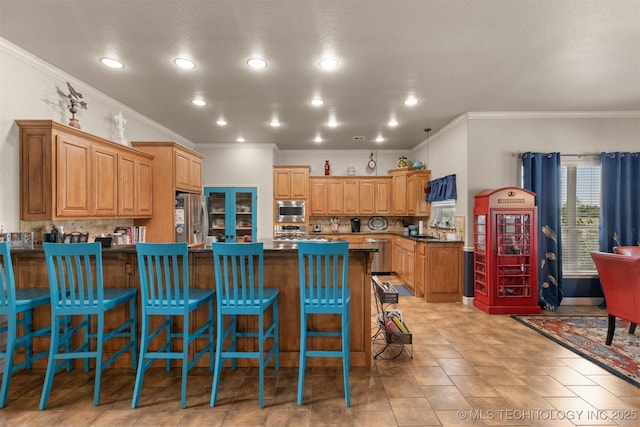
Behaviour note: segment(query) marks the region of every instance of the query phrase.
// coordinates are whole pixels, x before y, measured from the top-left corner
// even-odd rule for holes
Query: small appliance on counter
[[[351,221],[351,232],[355,233],[359,233],[360,232],[360,228],[361,222],[360,218],[352,218]]]
[[[315,224],[313,224],[313,232],[316,233],[320,233],[322,230],[321,224],[317,223]]]

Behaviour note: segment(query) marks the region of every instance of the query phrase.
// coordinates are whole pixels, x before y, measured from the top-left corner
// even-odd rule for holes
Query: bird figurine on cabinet
[[[78,112],[78,108],[87,110],[87,102],[80,100],[84,97],[82,94],[74,89],[69,82],[66,82],[69,90],[69,94],[64,96],[68,99],[69,104],[68,108],[72,115],[68,125],[79,129],[81,128],[78,119],[75,118],[75,114]]]

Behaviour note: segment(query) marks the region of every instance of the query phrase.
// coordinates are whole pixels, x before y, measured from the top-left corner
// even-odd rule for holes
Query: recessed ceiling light
[[[405,105],[408,106],[413,106],[417,104],[418,102],[418,100],[413,96],[409,96],[404,102]]]
[[[226,126],[227,124],[227,123],[224,119],[220,119],[216,121],[216,124],[220,126]]]
[[[375,141],[378,142],[384,142],[384,138],[380,135],[376,137]]]
[[[394,127],[398,126],[399,122],[394,119],[393,119],[389,121],[388,124],[389,127]]]
[[[205,101],[201,99],[194,99],[191,101],[193,105],[199,106],[203,106],[207,105],[206,101]]]
[[[339,65],[339,63],[337,59],[333,58],[324,58],[319,62],[319,66],[323,69],[328,70],[332,70],[336,69]]]
[[[267,63],[264,59],[260,58],[250,58],[247,62],[248,66],[255,69],[263,69],[267,67]]]
[[[104,65],[108,67],[116,69],[120,69],[124,68],[124,64],[120,61],[112,58],[105,58],[107,57],[99,59],[101,60],[99,61]]]
[[[321,106],[324,104],[324,100],[320,98],[313,98],[310,102],[311,105],[316,106]]]
[[[270,126],[273,127],[280,127],[282,123],[277,120],[273,120],[270,122]]]
[[[243,137],[239,137],[235,140],[240,143],[245,142],[245,139]]]
[[[185,69],[192,69],[196,66],[194,62],[188,59],[184,58],[176,58],[173,62],[179,67]]]
[[[314,138],[314,142],[319,143],[321,143],[323,141],[320,135],[318,135]]]
[[[331,120],[326,124],[330,127],[334,128],[338,126],[338,125],[337,121],[333,120]]]

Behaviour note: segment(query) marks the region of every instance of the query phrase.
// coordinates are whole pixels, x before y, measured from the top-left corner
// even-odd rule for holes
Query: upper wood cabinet
[[[105,218],[147,216],[153,214],[150,209],[134,212],[127,212],[119,210],[119,201],[128,192],[127,183],[121,179],[121,159],[131,155],[151,168],[153,157],[133,149],[50,120],[16,120],[20,130],[20,163],[21,219],[26,221],[64,219]],[[144,172],[135,169],[133,179],[137,182],[143,183],[137,194],[145,196],[151,192],[152,183],[150,179],[143,180],[135,174]]]
[[[424,189],[430,178],[430,171],[426,170],[416,170],[411,168],[389,170],[392,180],[391,214],[396,215],[419,216],[426,216],[430,214],[430,204],[426,203]]]
[[[391,212],[391,179],[388,177],[373,177],[371,178],[361,178],[359,181],[359,211],[361,215],[389,215]]]
[[[309,212],[310,216],[319,216],[328,215],[327,210],[327,183],[326,179],[320,179],[314,178],[310,180],[310,205]]]
[[[179,147],[174,150],[175,171],[175,186],[177,190],[192,193],[201,194],[203,190],[202,179],[202,156],[183,147]]]
[[[119,157],[119,184],[124,191],[119,192],[118,205],[118,211],[121,216],[140,217],[146,217],[151,216],[152,210],[153,190],[152,186],[153,178],[153,170],[151,161],[146,157],[131,153]]]
[[[310,177],[310,184],[311,191],[310,204],[310,216],[336,215],[359,215],[359,183],[358,179],[337,177],[333,178],[315,177]]]
[[[412,171],[407,174],[407,214],[411,216],[426,216],[430,215],[430,203],[426,202],[425,195],[426,197],[425,189],[429,180],[431,175],[430,171],[420,170],[421,171]]]
[[[360,215],[359,198],[360,184],[358,179],[350,178],[346,178],[343,183],[343,214],[350,215]]]
[[[391,205],[391,215],[398,215],[402,216],[407,215],[407,169],[398,169],[389,171],[392,180]]]
[[[274,166],[274,199],[305,200],[308,198],[309,190],[309,182],[310,166]]]
[[[175,242],[175,200],[176,192],[183,192],[199,194],[203,194],[202,181],[202,155],[175,142],[153,141],[133,141],[131,146],[154,156],[152,177],[154,184],[150,202],[153,210],[153,218],[136,221],[136,225],[143,225],[147,227],[147,241],[162,242]]]

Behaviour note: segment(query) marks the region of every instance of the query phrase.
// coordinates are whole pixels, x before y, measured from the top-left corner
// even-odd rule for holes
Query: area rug
[[[618,319],[616,323],[616,329],[611,347],[605,344],[608,320],[606,316],[563,316],[541,315],[512,315],[513,318],[579,355],[593,362],[611,373],[640,388],[640,336],[637,331],[634,335],[628,334],[629,322]]]
[[[394,285],[394,286],[398,292],[398,296],[415,296],[412,290],[405,285]]]

